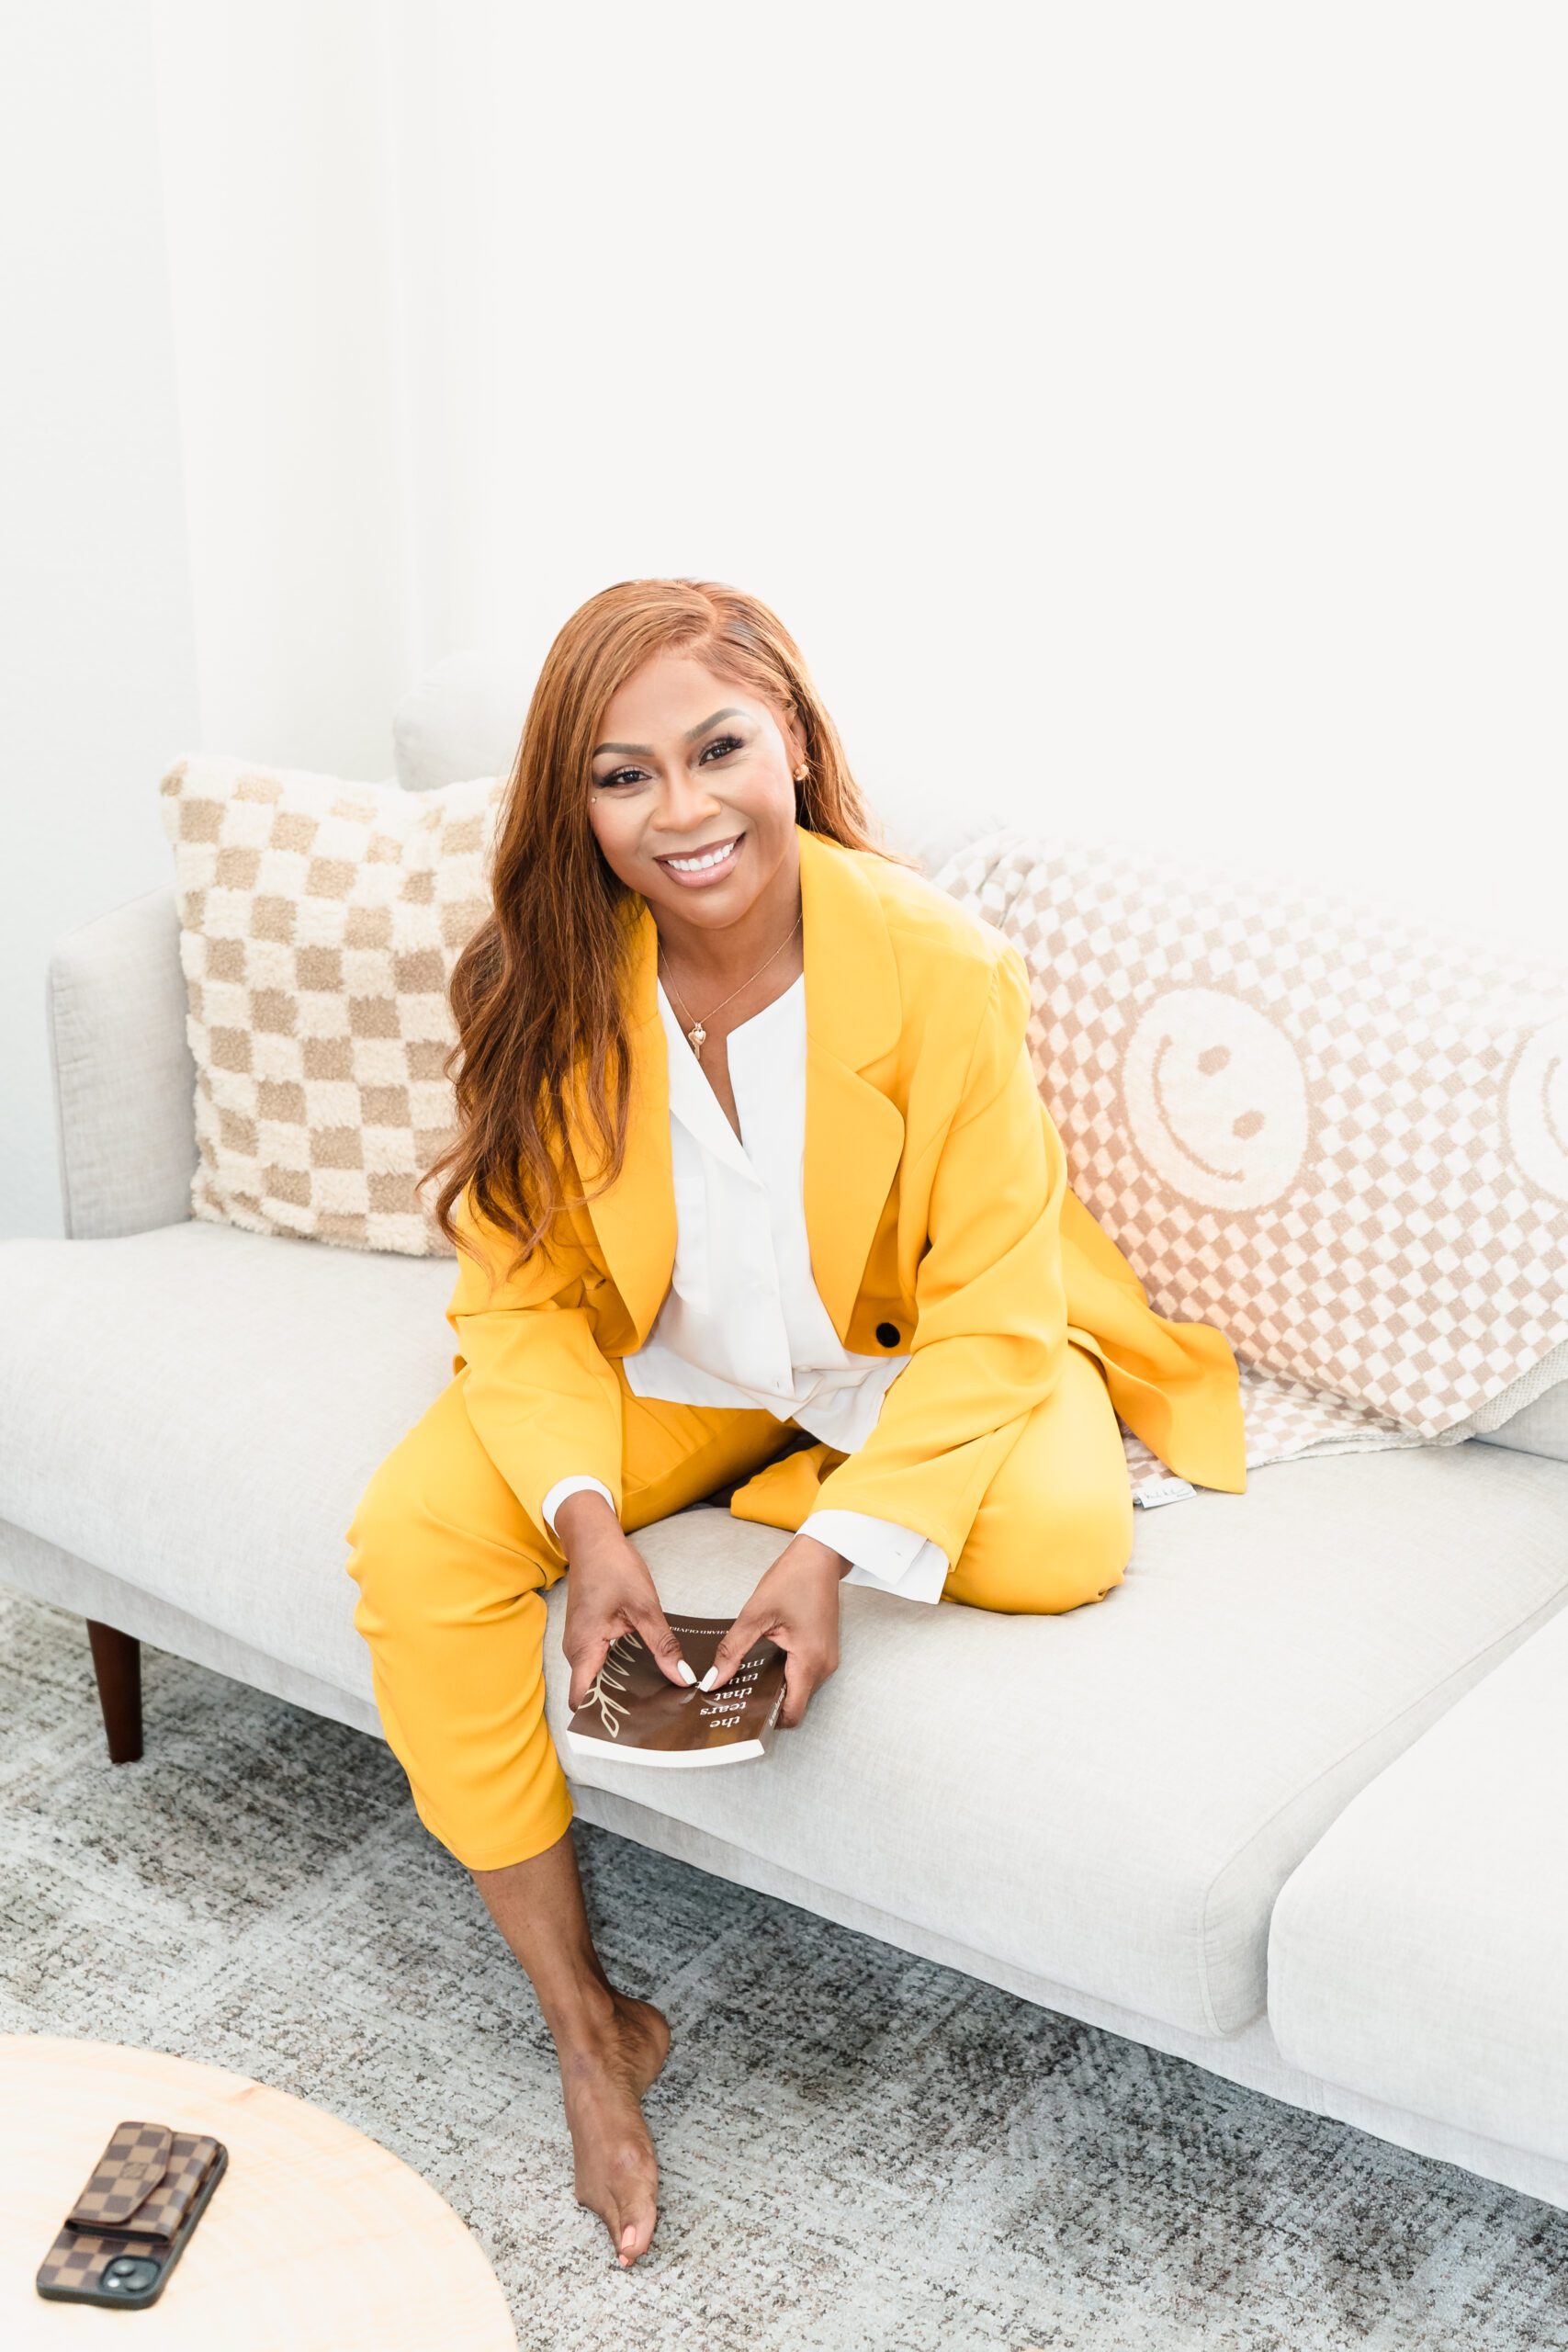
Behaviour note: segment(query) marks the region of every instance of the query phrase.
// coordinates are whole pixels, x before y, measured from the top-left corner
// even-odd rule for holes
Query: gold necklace
[[[707,1033],[704,1022],[719,1010],[760,975],[761,971],[766,968],[793,939],[795,933],[801,927],[804,910],[803,906],[801,914],[797,916],[795,923],[787,936],[758,969],[717,1004],[711,1008],[708,1015],[693,1021],[692,1026],[683,1031],[693,1047],[695,1055],[700,1063],[703,1045],[705,1041]],[[670,986],[684,1016],[690,1019],[690,1008],[684,1002],[671,978]],[[661,942],[660,953],[663,953]]]

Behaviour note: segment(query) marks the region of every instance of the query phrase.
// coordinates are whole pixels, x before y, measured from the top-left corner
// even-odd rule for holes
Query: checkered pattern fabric
[[[189,1039],[197,1063],[196,1126],[199,1160],[190,1193],[194,1216],[250,1229],[412,1255],[453,1255],[417,1182],[456,1131],[455,1095],[442,1067],[457,1041],[446,994],[457,954],[490,910],[489,864],[504,780],[480,778],[419,794],[209,757],[181,760],[161,779],[161,808],[174,849]]]
[[[1064,1141],[1074,1192],[1121,1248],[1161,1315],[1214,1324],[1231,1343],[1241,1369],[1249,1466],[1294,1455],[1455,1441],[1470,1418],[1568,1340],[1568,967],[1522,959],[1312,891],[1282,888],[1116,847],[1008,831],[961,849],[935,878],[952,896],[1017,944],[1032,969],[1035,1003],[1029,1045],[1042,1091]],[[1164,1475],[1146,1449],[1125,1432],[1134,1491]]]

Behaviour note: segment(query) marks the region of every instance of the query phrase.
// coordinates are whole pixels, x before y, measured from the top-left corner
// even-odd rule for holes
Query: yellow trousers
[[[433,1835],[470,1870],[500,1869],[542,1852],[565,1832],[574,1809],[546,1718],[542,1654],[547,1591],[568,1568],[560,1544],[525,1514],[475,1434],[465,1406],[466,1365],[377,1469],[346,1531],[359,1596],[353,1621],[371,1649],[373,1688],[385,1736],[407,1775],[417,1814]],[[950,1567],[942,1599],[1011,1613],[1057,1613],[1102,1598],[1121,1581],[1133,1547],[1133,1503],[1118,1423],[1098,1359],[1070,1341],[1062,1383],[1031,1416],[984,1498],[961,1557]],[[623,1391],[623,1526],[628,1533],[756,1472],[778,1456],[800,1432],[765,1411],[697,1407],[639,1397],[615,1359]],[[812,1506],[815,1475],[802,1478],[800,1518]]]

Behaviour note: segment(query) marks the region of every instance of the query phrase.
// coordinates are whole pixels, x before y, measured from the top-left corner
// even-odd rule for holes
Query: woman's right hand
[[[612,1516],[602,1497],[589,1497],[600,1509],[589,1529],[565,1531],[569,1561],[567,1613],[563,1634],[563,1650],[570,1670],[569,1702],[573,1711],[583,1704],[614,1641],[630,1631],[639,1634],[666,1678],[678,1687],[689,1687],[696,1679],[668,1623],[648,1565]],[[557,1516],[559,1526],[575,1497],[568,1498]]]

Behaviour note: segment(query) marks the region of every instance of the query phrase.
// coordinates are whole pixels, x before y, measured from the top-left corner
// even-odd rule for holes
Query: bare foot
[[[657,2221],[657,2162],[639,2101],[664,2064],[671,2040],[668,2021],[654,2005],[616,1993],[613,2023],[603,2041],[558,2055],[567,2117],[574,2145],[576,2201],[602,2216],[623,2267],[630,2267],[649,2245]]]

